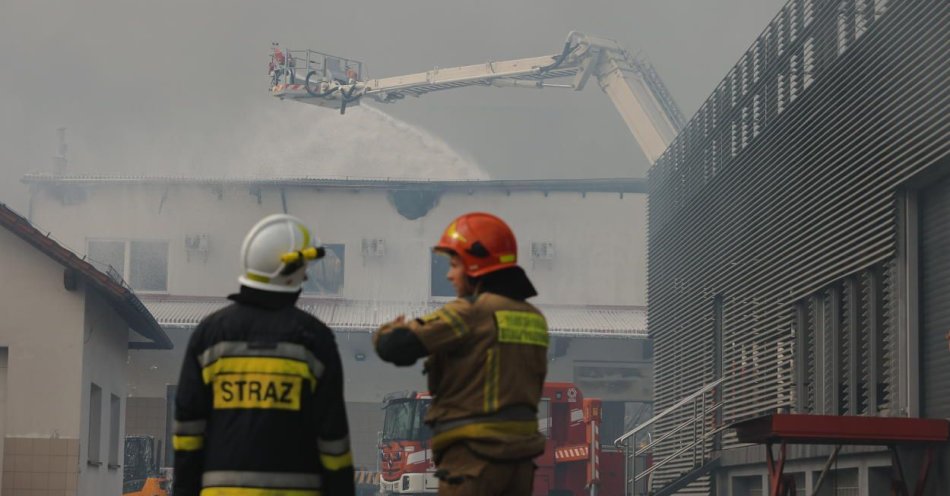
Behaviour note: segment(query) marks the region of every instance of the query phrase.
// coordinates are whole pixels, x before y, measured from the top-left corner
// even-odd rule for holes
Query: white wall
[[[122,468],[109,466],[110,449],[118,449],[118,464],[122,464],[122,454],[124,446],[124,417],[127,377],[125,373],[128,342],[128,326],[100,295],[93,291],[87,291],[83,336],[85,344],[83,356],[82,379],[82,415],[80,425],[82,432],[80,444],[80,474],[79,483],[80,495],[103,495],[120,494],[122,485]],[[93,382],[101,388],[100,447],[101,466],[94,466],[86,464],[89,439],[90,386]],[[118,443],[114,446],[110,443],[111,415],[111,395],[117,396],[120,400]]]
[[[80,438],[80,420],[83,322],[84,306],[83,290],[68,292],[63,287],[63,267],[5,229],[0,229],[0,282],[0,316],[0,346],[8,347],[7,395],[6,436],[13,437],[57,438]]]
[[[497,214],[511,224],[519,240],[519,258],[542,293],[535,301],[542,303],[616,305],[645,305],[646,263],[646,196],[637,194],[577,193],[498,192],[447,193],[427,215],[412,221],[400,216],[382,191],[323,190],[295,187],[286,189],[288,211],[314,226],[323,243],[346,243],[344,296],[351,299],[426,300],[429,294],[429,250],[453,217],[469,211],[482,210]],[[283,211],[279,188],[263,188],[260,203],[247,187],[212,188],[194,185],[161,186],[104,184],[85,188],[85,200],[64,207],[46,188],[37,187],[33,200],[33,221],[54,232],[72,248],[84,252],[88,238],[164,239],[169,241],[169,294],[221,296],[235,289],[240,245],[246,231],[264,215]],[[210,251],[207,261],[195,258],[188,262],[183,240],[187,234],[210,234]],[[529,244],[534,241],[554,242],[556,259],[532,264]],[[384,238],[387,252],[381,259],[361,257],[362,238]]]

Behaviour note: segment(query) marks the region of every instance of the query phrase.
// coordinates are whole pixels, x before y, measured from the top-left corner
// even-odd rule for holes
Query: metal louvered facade
[[[913,179],[946,167],[950,150],[950,87],[948,83],[950,1],[792,0],[785,6],[724,79],[650,171],[648,284],[649,328],[655,347],[655,410],[663,410],[714,380],[714,301],[722,300],[723,419],[727,422],[787,407],[793,411],[836,414],[905,415],[917,411],[908,385],[914,374],[901,369],[908,345],[902,341],[902,276],[902,202]],[[655,471],[654,487],[660,487],[692,468],[692,460],[676,460]],[[653,459],[661,460],[684,445],[690,434],[683,432],[656,446]],[[661,436],[689,419],[690,411],[659,421],[653,436]],[[703,478],[680,493],[708,494],[709,482]],[[736,445],[733,434],[724,435],[724,447]]]

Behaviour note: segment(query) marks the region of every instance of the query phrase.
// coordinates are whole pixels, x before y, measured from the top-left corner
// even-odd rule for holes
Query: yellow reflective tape
[[[201,489],[200,496],[321,496],[321,491],[317,490],[303,489],[282,489],[260,488],[234,487],[210,487]]]
[[[533,312],[513,311],[496,311],[495,315],[498,331],[499,342],[513,344],[520,344],[547,347],[549,342],[546,320],[542,315]]]
[[[434,312],[430,313],[420,318],[420,320],[421,320],[425,323],[431,322],[440,318],[438,310]]]
[[[205,384],[209,384],[217,376],[221,374],[280,374],[299,377],[310,381],[312,391],[316,389],[317,380],[311,371],[307,363],[295,360],[273,357],[222,357],[202,369],[202,376]]]
[[[432,449],[440,450],[464,439],[501,439],[514,435],[530,435],[538,432],[538,423],[536,419],[526,421],[503,421],[467,424],[435,435],[432,439]]]
[[[353,465],[352,455],[349,451],[341,455],[331,455],[320,453],[320,460],[322,465],[325,469],[335,471],[350,467]]]
[[[461,336],[467,333],[468,329],[466,325],[455,311],[445,307],[443,307],[435,312],[449,324],[456,335]]]
[[[304,239],[302,246],[302,248],[307,247],[310,243],[311,236],[308,228],[300,224],[296,224],[298,228],[302,234]]]
[[[486,413],[498,410],[499,397],[498,399],[500,378],[499,355],[497,348],[488,349],[484,370],[483,401],[483,409]]]
[[[204,437],[200,435],[196,436],[182,436],[174,435],[172,439],[174,451],[197,451],[202,449]]]
[[[516,255],[514,254],[504,254],[499,256],[499,261],[502,263],[512,263],[516,261]]]
[[[265,283],[269,283],[271,278],[249,272],[245,274],[245,278],[255,281]]]
[[[468,242],[466,238],[457,231],[457,223],[453,222],[448,228],[446,232],[450,238],[459,240],[465,243]]]
[[[294,376],[275,374],[242,373],[240,374],[225,374],[215,377],[213,381],[213,409],[271,409],[300,411],[302,384],[303,378]]]

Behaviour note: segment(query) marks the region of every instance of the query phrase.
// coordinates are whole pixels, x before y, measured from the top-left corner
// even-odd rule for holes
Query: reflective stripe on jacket
[[[332,331],[317,319],[294,306],[298,294],[279,294],[242,287],[241,293],[230,297],[237,302],[205,318],[194,331],[186,351],[176,396],[173,441],[175,452],[175,496],[318,496],[322,494],[354,495],[352,459],[343,393],[342,365]]]

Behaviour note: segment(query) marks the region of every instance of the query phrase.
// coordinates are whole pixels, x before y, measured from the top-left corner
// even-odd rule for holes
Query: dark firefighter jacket
[[[461,442],[478,455],[491,460],[522,460],[539,455],[544,451],[545,438],[538,432],[537,409],[546,375],[548,335],[546,320],[541,313],[524,299],[536,293],[521,268],[513,268],[483,277],[478,283],[476,295],[452,301],[430,315],[402,324],[392,323],[385,325],[374,335],[376,350],[381,358],[399,365],[411,365],[419,358],[428,355],[425,367],[433,400],[425,420],[433,429],[432,446],[437,462],[450,446]]]
[[[175,453],[174,492],[175,496],[278,496],[354,495],[355,489],[344,399],[341,361],[332,331],[317,319],[294,306],[299,293],[283,294],[242,287],[240,293],[228,297],[236,302],[204,319],[195,329],[186,351],[176,396],[173,441]]]

